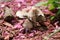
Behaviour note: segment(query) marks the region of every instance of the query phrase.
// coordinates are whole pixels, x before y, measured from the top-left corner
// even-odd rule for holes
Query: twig
[[[58,28],[54,30],[54,32],[47,36],[45,36],[43,40],[47,40],[52,36],[58,32],[60,31],[60,30],[59,26]]]

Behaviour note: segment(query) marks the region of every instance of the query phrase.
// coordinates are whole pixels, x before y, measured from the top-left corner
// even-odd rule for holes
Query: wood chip
[[[5,22],[3,24],[10,27],[13,27],[13,25],[9,24],[11,23]]]

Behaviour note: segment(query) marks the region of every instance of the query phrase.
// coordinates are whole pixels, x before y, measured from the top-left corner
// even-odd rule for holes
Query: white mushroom
[[[29,12],[26,12],[25,10],[22,10],[22,11],[19,10],[19,11],[16,12],[16,16],[20,18],[24,18],[24,16],[27,16],[28,18],[25,20],[25,22],[23,23],[23,26],[25,29],[30,30],[33,27],[34,24],[34,27],[36,27],[37,25],[36,23],[37,21],[35,21],[39,19],[40,20],[41,18],[44,18],[42,19],[43,20],[45,19],[45,17],[42,11],[36,7],[32,7],[29,11]],[[39,18],[37,19],[37,17]],[[32,20],[33,22],[31,22]],[[40,15],[42,15],[40,16]],[[28,19],[30,19],[28,20]],[[29,20],[31,20],[29,21]],[[36,12],[36,13],[35,12]],[[42,16],[42,17],[41,17]],[[33,23],[33,24],[32,23]]]
[[[5,7],[5,9],[4,18],[8,16],[12,16],[14,12],[13,11],[11,8]]]
[[[20,10],[16,12],[16,16],[20,18],[25,18],[23,17],[27,15],[27,12],[23,11],[20,11]]]
[[[44,19],[45,21],[45,17],[42,11],[38,8],[34,6],[28,11],[30,12],[25,12],[27,11],[23,9],[21,12],[20,10],[16,12],[16,16],[18,16],[20,18],[24,18],[24,16],[27,16],[30,20],[36,20],[36,16],[40,16],[41,15]],[[26,9],[26,8],[25,7],[25,9]],[[32,18],[33,18],[34,19],[32,19]]]
[[[34,20],[32,21],[36,20],[37,17],[41,15],[44,20],[46,20],[46,19],[42,11],[38,8],[33,6],[29,12],[27,16],[31,19],[30,20]],[[40,16],[40,18],[41,18],[41,17]],[[33,18],[34,19],[32,19],[32,18]]]
[[[23,24],[23,28],[24,27],[26,33],[31,30],[32,27],[33,29],[33,25],[27,18]]]
[[[23,27],[26,28],[31,29],[33,27],[31,22],[30,22],[27,18],[23,24]]]

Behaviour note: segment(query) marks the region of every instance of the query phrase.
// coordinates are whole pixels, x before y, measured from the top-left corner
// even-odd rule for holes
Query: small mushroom
[[[13,11],[11,8],[7,7],[5,7],[5,12],[3,17],[6,18],[8,16],[12,16],[14,12]]]
[[[32,7],[33,13],[35,14],[36,20],[40,19],[40,21],[46,21],[46,19],[43,12],[38,8],[36,7]]]
[[[27,18],[23,24],[23,26],[27,33],[28,30],[32,30],[30,29],[34,27],[33,26],[31,22],[30,22]]]
[[[16,12],[16,16],[20,18],[25,18],[26,15],[27,17],[27,12],[25,11],[20,11],[20,10]]]
[[[8,7],[5,7],[5,11],[3,12],[5,12],[3,16],[4,20],[5,21],[11,23],[11,21],[15,19],[14,17],[14,13],[12,9]]]

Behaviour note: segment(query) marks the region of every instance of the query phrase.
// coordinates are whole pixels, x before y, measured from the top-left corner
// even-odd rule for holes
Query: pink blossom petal
[[[5,4],[1,4],[0,6],[3,7],[5,7]]]
[[[29,36],[32,37],[34,36],[34,33],[30,33]]]
[[[21,7],[21,4],[19,3],[16,5],[19,7]]]
[[[21,31],[25,28],[21,28],[20,31]]]
[[[14,24],[14,28],[22,28],[21,24],[19,23],[15,25]]]
[[[24,21],[25,20],[19,20],[19,22],[21,25]]]
[[[26,38],[23,34],[21,37],[22,38]]]
[[[3,11],[0,15],[0,19],[4,14],[4,12]]]
[[[15,0],[15,2],[24,2],[24,0]]]

